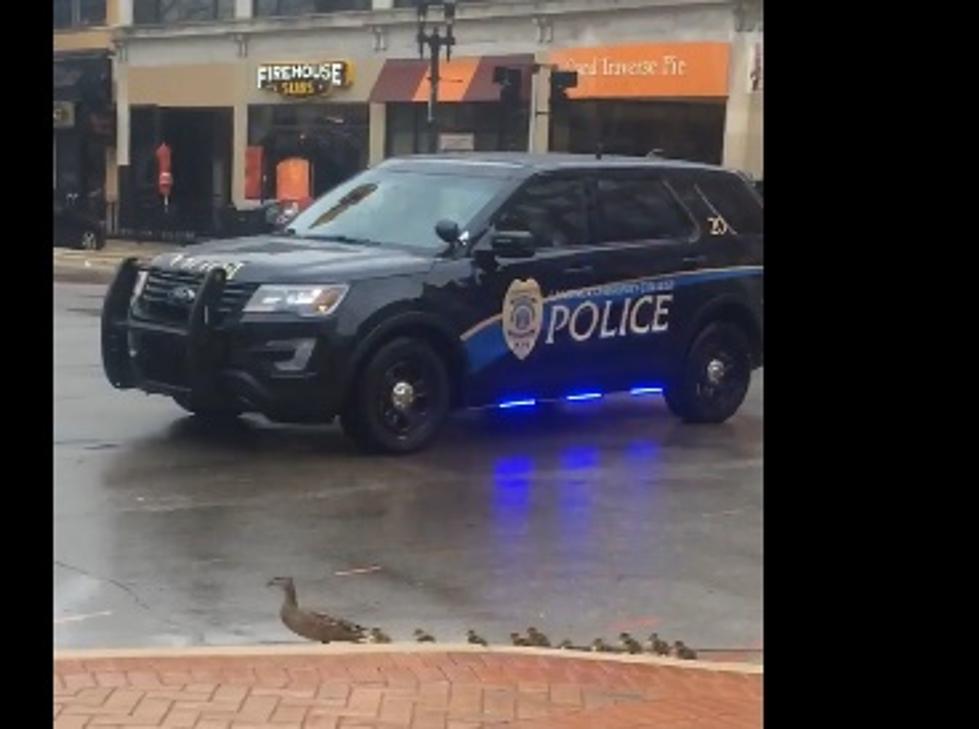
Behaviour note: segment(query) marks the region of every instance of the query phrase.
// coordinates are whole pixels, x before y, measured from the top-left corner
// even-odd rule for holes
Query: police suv
[[[408,453],[429,443],[454,407],[517,407],[541,401],[587,399],[609,392],[662,393],[671,411],[689,422],[722,422],[737,412],[762,357],[762,200],[740,175],[713,166],[658,159],[496,153],[395,158],[353,177],[314,202],[280,234],[200,244],[191,251],[162,254],[142,268],[134,259],[124,261],[107,293],[102,320],[102,357],[111,385],[166,395],[197,416],[220,417],[253,411],[279,422],[327,422],[338,416],[346,433],[368,449]]]

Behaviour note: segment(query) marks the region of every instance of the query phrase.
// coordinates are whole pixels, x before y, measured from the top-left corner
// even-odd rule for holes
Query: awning
[[[439,102],[474,102],[499,101],[501,88],[493,82],[494,67],[499,66],[518,68],[523,72],[521,98],[525,100],[529,98],[534,57],[530,53],[519,55],[471,57],[454,58],[451,62],[440,63]],[[403,102],[426,102],[430,93],[429,76],[430,61],[414,59],[395,59],[386,62],[371,92],[370,101],[376,103]]]

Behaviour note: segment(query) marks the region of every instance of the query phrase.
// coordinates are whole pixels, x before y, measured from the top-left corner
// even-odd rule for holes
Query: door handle
[[[577,266],[571,266],[564,269],[563,272],[565,274],[578,274],[591,273],[594,271],[594,267],[591,265],[581,265]]]
[[[684,269],[694,269],[699,267],[707,261],[707,255],[691,255],[689,256],[685,256],[681,258],[681,264]]]

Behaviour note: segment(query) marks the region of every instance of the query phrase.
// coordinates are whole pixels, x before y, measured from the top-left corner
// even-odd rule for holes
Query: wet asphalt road
[[[653,630],[699,647],[756,648],[761,645],[762,537],[762,376],[758,372],[743,410],[724,426],[688,427],[670,417],[661,398],[616,397],[559,407],[559,412],[509,412],[457,414],[433,449],[411,457],[362,457],[335,427],[274,426],[255,416],[217,430],[200,425],[167,399],[113,390],[104,379],[99,358],[98,317],[104,286],[55,283],[54,634],[57,648],[297,642],[278,621],[279,595],[263,586],[272,575],[294,575],[302,603],[384,629],[403,640],[419,625],[444,640],[462,640],[467,626],[495,641],[533,624],[555,639],[614,638],[621,629],[644,635]]]

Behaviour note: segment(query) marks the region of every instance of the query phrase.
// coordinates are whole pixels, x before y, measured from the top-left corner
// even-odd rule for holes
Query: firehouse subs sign
[[[330,61],[316,64],[304,63],[287,64],[283,63],[263,64],[257,68],[257,85],[259,89],[272,91],[287,97],[301,98],[328,94],[335,88],[343,88],[351,86],[353,73],[351,64],[346,61]]]

